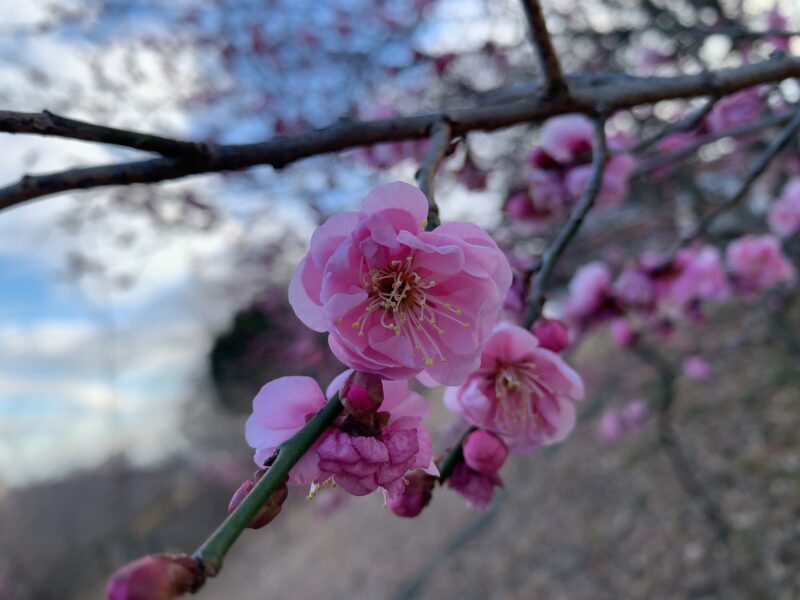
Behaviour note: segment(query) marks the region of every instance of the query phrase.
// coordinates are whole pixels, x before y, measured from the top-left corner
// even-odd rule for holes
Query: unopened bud
[[[281,512],[282,506],[288,495],[288,488],[285,480],[270,496],[250,523],[247,528],[259,529],[267,525]],[[261,470],[254,479],[246,480],[237,490],[232,497],[228,507],[228,512],[231,513],[242,503],[258,482],[266,471]]]
[[[107,600],[170,600],[198,589],[205,579],[200,565],[187,555],[178,555],[160,554],[146,556],[129,563],[117,570],[110,579],[107,588]]]
[[[538,339],[540,347],[559,353],[569,345],[569,332],[567,326],[559,320],[548,319],[543,317],[537,320],[531,329],[534,336]]]
[[[619,318],[613,320],[610,325],[611,336],[615,344],[621,347],[631,347],[635,345],[639,339],[639,335],[631,326],[625,318]]]
[[[375,374],[353,371],[346,379],[341,390],[340,399],[346,411],[359,420],[371,418],[379,409],[383,401],[383,383],[381,378]]]
[[[420,469],[405,474],[403,491],[398,494],[387,497],[387,506],[396,516],[411,518],[418,516],[431,500],[434,487],[436,483],[436,478]]]
[[[472,470],[485,475],[492,475],[497,473],[504,463],[508,455],[508,450],[504,442],[495,435],[485,430],[479,429],[469,434],[463,444],[463,453],[465,462]]]

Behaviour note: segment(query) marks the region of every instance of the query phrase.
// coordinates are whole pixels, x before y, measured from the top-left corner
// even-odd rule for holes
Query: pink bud
[[[561,321],[549,319],[543,317],[536,321],[531,331],[539,341],[539,346],[557,353],[565,349],[569,344],[569,332],[566,326]]]
[[[112,575],[107,586],[107,600],[169,600],[198,589],[204,580],[204,574],[200,566],[188,555],[177,555],[162,554],[145,556],[123,566]]]
[[[463,443],[463,451],[465,462],[472,470],[485,475],[492,475],[497,473],[504,463],[508,455],[508,450],[504,442],[496,436],[488,431],[479,429],[469,434]]]
[[[649,414],[649,409],[647,404],[641,400],[633,400],[624,408],[621,414],[622,423],[627,431],[632,431],[637,429],[645,423]]]
[[[354,371],[346,378],[341,390],[340,399],[347,412],[357,419],[367,419],[373,416],[379,409],[383,401],[383,384],[381,379],[377,374]]]
[[[620,415],[616,411],[610,410],[606,410],[602,416],[598,426],[597,435],[602,441],[611,442],[618,440],[624,431],[624,424]]]
[[[712,369],[710,365],[706,360],[699,356],[691,356],[686,359],[683,364],[683,371],[686,376],[692,379],[701,380],[706,380],[712,375]]]
[[[630,325],[626,319],[622,318],[618,318],[613,320],[610,325],[610,329],[613,341],[617,345],[624,348],[634,346],[638,340],[639,335]]]
[[[387,497],[387,505],[394,514],[401,517],[412,518],[418,516],[431,499],[436,482],[436,478],[420,469],[416,469],[404,475],[404,487],[400,493]]]
[[[288,495],[288,489],[285,480],[270,496],[250,523],[247,528],[259,529],[267,525],[281,512],[282,506]],[[228,507],[228,513],[232,513],[244,500],[261,478],[266,471],[261,470],[254,479],[246,480],[237,490],[232,497]]]

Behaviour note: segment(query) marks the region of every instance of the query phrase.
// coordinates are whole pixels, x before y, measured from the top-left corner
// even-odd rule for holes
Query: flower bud
[[[184,555],[159,554],[146,556],[129,563],[117,570],[110,579],[107,588],[107,600],[169,600],[198,589],[204,580],[204,575],[200,566],[191,557]]]
[[[411,518],[418,516],[431,499],[436,482],[436,478],[420,469],[415,469],[404,476],[404,486],[400,494],[390,495],[387,499],[387,506],[396,516]]]
[[[538,340],[540,347],[559,353],[569,345],[569,332],[565,324],[558,320],[548,319],[543,317],[537,320],[531,329],[531,331]]]
[[[340,399],[346,411],[358,420],[371,418],[379,409],[383,401],[383,383],[380,377],[376,374],[353,371],[346,379],[341,390]]]
[[[288,488],[285,480],[270,496],[250,523],[247,528],[259,529],[267,525],[280,513],[282,506],[288,495]],[[231,513],[239,506],[261,478],[266,471],[263,470],[258,472],[254,479],[246,480],[237,490],[232,497],[228,507],[228,512]]]
[[[495,435],[485,430],[479,429],[469,434],[463,444],[463,453],[466,464],[473,470],[484,475],[492,475],[497,473],[504,463],[508,455],[508,450],[504,442]]]
[[[485,475],[475,471],[463,462],[459,462],[454,469],[448,480],[448,485],[462,496],[470,507],[478,509],[487,509],[491,503],[494,495],[494,488],[503,486],[502,481],[496,473]]]
[[[620,347],[626,348],[634,346],[637,342],[639,338],[639,334],[633,329],[626,319],[622,318],[618,318],[613,320],[610,325],[610,330],[612,338],[615,344]]]
[[[649,409],[647,404],[641,400],[633,400],[624,408],[621,414],[621,418],[626,430],[631,431],[639,428],[646,422],[649,415]]]

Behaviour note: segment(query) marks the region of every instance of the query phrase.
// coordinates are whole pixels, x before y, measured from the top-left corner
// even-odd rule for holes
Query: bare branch
[[[552,116],[569,113],[596,114],[664,100],[707,95],[710,87],[719,95],[727,95],[752,86],[800,76],[800,58],[782,56],[737,68],[665,78],[660,77],[648,78],[629,77],[608,83],[574,88],[567,98],[548,99],[542,98],[441,112],[366,122],[343,121],[329,127],[291,136],[280,136],[267,141],[253,144],[212,146],[210,159],[202,161],[163,158],[82,168],[42,175],[25,176],[15,184],[0,189],[0,210],[35,198],[65,191],[115,185],[166,181],[191,175],[243,169],[258,165],[269,165],[280,168],[304,158],[382,142],[429,137],[433,125],[447,116],[451,124],[453,137],[475,130],[492,131],[521,123],[541,121]]]
[[[531,36],[537,58],[544,80],[545,96],[552,97],[561,94],[567,90],[563,74],[559,60],[554,48],[551,36],[547,28],[545,19],[540,5],[539,0],[522,0],[522,4],[530,29]]]
[[[706,214],[692,231],[678,240],[676,244],[676,249],[681,247],[704,234],[719,215],[737,206],[745,197],[754,183],[763,173],[772,161],[795,135],[800,127],[800,108],[794,112],[790,121],[771,142],[767,148],[759,155],[756,161],[752,164],[733,195]]]
[[[625,149],[626,152],[634,153],[638,153],[646,149],[672,134],[681,132],[690,131],[699,126],[702,120],[713,108],[717,102],[717,98],[712,96],[700,108],[688,115],[683,119],[663,128],[653,135],[644,139],[631,148]]]
[[[452,127],[446,118],[434,125],[431,136],[432,146],[428,155],[417,172],[416,176],[419,187],[428,199],[429,206],[426,229],[430,231],[440,225],[439,209],[434,197],[435,177],[439,167],[446,153],[452,137]]]
[[[598,117],[595,122],[593,133],[592,156],[592,172],[581,197],[572,211],[568,220],[545,251],[539,268],[534,278],[532,294],[528,303],[530,308],[524,322],[525,328],[530,328],[541,314],[545,298],[545,292],[551,275],[559,259],[580,228],[586,215],[593,205],[599,193],[601,186],[608,154],[605,132],[605,117]]]
[[[15,134],[30,134],[63,138],[123,146],[143,151],[156,153],[168,157],[184,159],[205,160],[210,157],[212,146],[205,144],[178,140],[139,132],[113,128],[89,123],[60,116],[45,110],[40,113],[25,113],[9,111],[0,111],[0,132]]]

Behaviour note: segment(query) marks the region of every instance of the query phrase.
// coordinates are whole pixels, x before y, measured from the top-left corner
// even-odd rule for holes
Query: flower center
[[[495,413],[496,420],[510,432],[529,427],[545,428],[550,425],[542,418],[539,402],[545,398],[555,396],[552,388],[544,382],[537,372],[535,362],[523,362],[509,365],[499,365],[494,374],[494,389],[497,402]]]
[[[433,357],[437,355],[441,362],[446,362],[437,337],[445,333],[443,327],[447,322],[468,329],[469,323],[459,318],[462,310],[449,303],[442,303],[431,294],[430,290],[438,284],[433,279],[425,280],[413,267],[414,259],[413,255],[403,260],[394,260],[385,268],[370,268],[362,260],[361,283],[369,295],[364,311],[352,324],[353,329],[358,329],[358,335],[363,337],[365,328],[373,312],[380,321],[380,325],[392,331],[398,336],[403,335],[411,341],[415,352],[421,353],[426,367],[434,363]]]

